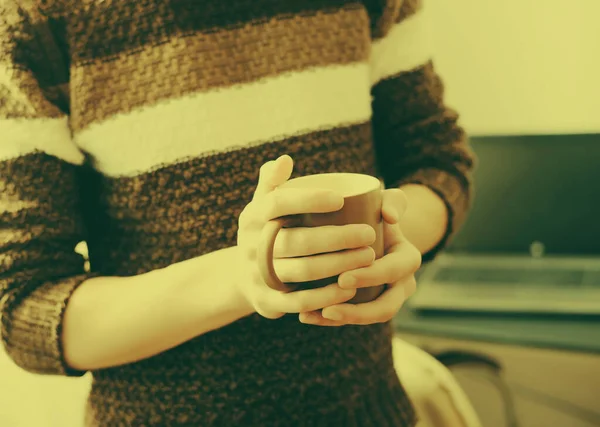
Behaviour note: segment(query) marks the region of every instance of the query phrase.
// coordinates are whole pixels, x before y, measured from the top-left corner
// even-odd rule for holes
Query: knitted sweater
[[[355,172],[379,176],[388,187],[414,182],[428,186],[445,200],[450,216],[446,239],[425,258],[430,259],[462,221],[467,206],[472,158],[454,112],[444,106],[441,82],[432,64],[423,11],[417,1],[403,0],[204,0],[48,0],[26,11],[11,1],[0,2],[0,305],[3,344],[14,361],[29,372],[75,376],[85,374],[66,366],[61,346],[61,319],[74,289],[91,276],[132,276],[235,245],[238,215],[251,199],[261,164],[287,152],[295,159],[295,176],[328,172]],[[414,412],[393,368],[390,324],[326,328],[301,324],[295,315],[271,321],[254,314],[221,329],[203,335],[150,359],[94,372],[87,412],[88,426],[395,426],[413,426]],[[91,268],[74,249],[81,240],[88,243]],[[58,50],[48,60],[47,37],[52,36]]]

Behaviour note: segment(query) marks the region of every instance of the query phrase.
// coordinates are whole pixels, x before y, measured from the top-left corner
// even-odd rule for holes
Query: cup
[[[294,188],[326,189],[336,191],[344,197],[344,205],[340,210],[328,213],[308,213],[282,217],[269,221],[265,226],[258,249],[257,258],[259,269],[263,280],[272,289],[287,292],[303,289],[312,289],[338,282],[338,275],[314,281],[295,283],[283,283],[276,275],[273,258],[274,246],[277,235],[282,228],[301,227],[315,227],[331,225],[364,224],[370,225],[376,231],[376,240],[371,246],[375,252],[377,260],[384,255],[382,200],[383,183],[373,176],[353,173],[325,173],[323,174],[309,175],[289,180],[280,186],[281,189]],[[378,297],[384,290],[384,285],[375,287],[359,288],[354,298],[348,302],[357,304],[371,301]]]

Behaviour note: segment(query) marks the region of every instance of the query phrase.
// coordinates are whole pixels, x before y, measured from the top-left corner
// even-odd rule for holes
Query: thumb
[[[293,169],[293,159],[288,155],[283,155],[275,160],[267,162],[260,168],[258,184],[253,197],[260,197],[274,190],[278,186],[287,181],[291,176]]]
[[[402,217],[406,211],[408,206],[408,200],[406,195],[401,189],[385,189],[383,195],[382,213],[385,221],[390,224],[396,224]]]

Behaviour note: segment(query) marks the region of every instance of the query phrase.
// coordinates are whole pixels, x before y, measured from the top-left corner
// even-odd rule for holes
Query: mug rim
[[[372,191],[380,190],[383,184],[380,179],[372,175],[349,172],[334,172],[330,173],[320,173],[301,176],[290,179],[277,188],[303,188],[293,185],[294,184],[303,181],[317,180],[328,177],[343,179],[354,179],[354,182],[363,181],[359,184],[355,185],[356,189],[353,191],[341,191],[344,198],[353,197],[369,193]],[[321,188],[336,191],[333,185],[321,187],[315,186],[311,186],[308,188]],[[351,185],[352,181],[351,181],[345,185]],[[290,182],[292,185],[288,185]]]

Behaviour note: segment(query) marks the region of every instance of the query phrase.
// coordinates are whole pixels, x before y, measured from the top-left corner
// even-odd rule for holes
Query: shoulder
[[[403,0],[401,6],[395,19],[395,22],[399,23],[412,16],[416,14],[423,8],[425,0]]]
[[[36,21],[51,18],[56,18],[63,14],[69,8],[69,4],[74,2],[66,0],[0,0],[0,15],[4,20],[9,18],[13,21],[20,22],[31,20]]]
[[[419,12],[422,8],[425,0],[367,0],[365,4],[371,16],[372,28],[372,38],[375,40],[385,37],[391,31],[394,26],[403,22]]]

